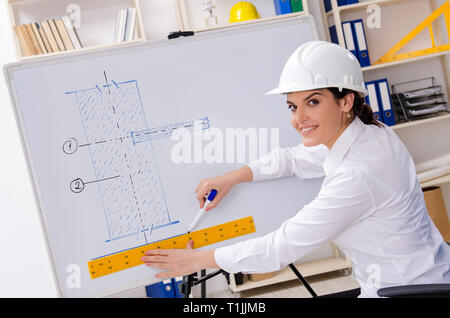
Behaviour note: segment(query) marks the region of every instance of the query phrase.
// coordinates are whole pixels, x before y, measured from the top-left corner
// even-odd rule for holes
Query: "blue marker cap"
[[[213,188],[208,196],[207,200],[212,201],[213,201],[213,200],[217,194],[217,190],[214,189]]]

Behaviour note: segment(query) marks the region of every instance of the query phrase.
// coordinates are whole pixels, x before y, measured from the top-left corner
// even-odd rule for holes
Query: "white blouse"
[[[263,236],[216,249],[215,254],[216,263],[227,272],[260,273],[277,271],[306,255],[330,239],[350,258],[353,264],[353,274],[361,288],[361,297],[377,297],[377,289],[390,286],[411,284],[450,283],[450,249],[429,217],[421,188],[416,175],[414,162],[405,146],[389,126],[365,125],[357,116],[334,144],[330,151],[323,145],[308,148],[302,144],[284,149],[276,148],[261,158],[249,164],[253,174],[253,181],[262,181],[294,175],[300,178],[315,178],[325,176],[321,189],[314,200],[305,206],[294,216],[284,222],[278,230]]]

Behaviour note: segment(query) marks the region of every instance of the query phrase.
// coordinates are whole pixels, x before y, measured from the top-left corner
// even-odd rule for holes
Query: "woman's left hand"
[[[144,254],[148,255],[141,258],[147,266],[162,269],[166,269],[169,271],[161,272],[155,276],[159,278],[169,278],[188,275],[196,272],[202,269],[209,268],[218,268],[214,258],[214,250],[205,250],[201,251],[193,250],[193,246],[194,242],[192,240],[187,243],[186,249],[165,249],[149,250]]]

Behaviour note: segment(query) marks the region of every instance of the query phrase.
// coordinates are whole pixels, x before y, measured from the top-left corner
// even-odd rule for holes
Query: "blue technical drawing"
[[[207,116],[194,121],[173,124],[150,129],[147,123],[137,82],[137,80],[129,81],[104,85],[100,89],[98,85],[92,88],[66,92],[75,96],[84,128],[86,144],[89,148],[96,178],[105,180],[97,183],[104,210],[109,237],[108,241],[143,233],[147,242],[146,233],[150,234],[156,229],[178,223],[178,221],[171,220],[160,179],[151,139],[169,137],[175,129],[184,127],[187,131],[210,128]]]

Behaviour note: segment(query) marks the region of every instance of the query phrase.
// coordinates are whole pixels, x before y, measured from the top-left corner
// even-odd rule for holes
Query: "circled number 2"
[[[70,187],[71,191],[75,193],[79,193],[84,190],[85,185],[81,178],[77,178],[71,182]]]

